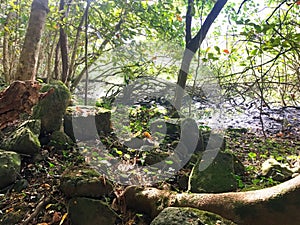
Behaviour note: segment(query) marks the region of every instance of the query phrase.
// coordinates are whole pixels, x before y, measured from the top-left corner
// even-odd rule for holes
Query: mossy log
[[[142,212],[148,214],[153,218],[159,214],[164,208],[172,206],[177,207],[191,207],[212,212],[232,221],[240,225],[283,225],[293,225],[300,221],[300,175],[276,186],[259,190],[242,192],[233,192],[214,194],[199,194],[179,193],[166,190],[161,190],[154,188],[130,186],[126,188],[123,194],[127,207],[133,209],[138,212]]]

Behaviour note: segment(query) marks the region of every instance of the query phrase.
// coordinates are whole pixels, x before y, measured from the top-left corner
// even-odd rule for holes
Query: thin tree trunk
[[[53,61],[52,61],[54,57],[55,50],[56,48],[56,44],[55,44],[57,39],[58,31],[55,31],[55,34],[53,35],[52,36],[54,40],[53,40],[52,44],[49,44],[50,48],[50,51],[48,51],[47,62],[47,82],[49,82],[49,81],[53,76],[52,67]]]
[[[8,27],[9,22],[11,19],[13,15],[12,16],[12,12],[9,12],[7,16],[7,18],[4,25],[3,45],[3,69],[5,81],[8,82],[11,80],[10,67],[10,61],[9,44],[10,32],[6,29],[10,29]]]
[[[16,74],[16,80],[35,80],[36,74],[37,63],[40,45],[40,42],[46,20],[46,16],[49,11],[48,4],[48,0],[33,0],[31,7],[31,11],[28,25],[24,43],[20,58],[19,63]]]
[[[82,78],[85,75],[87,68],[88,70],[99,57],[102,54],[95,56],[94,54],[93,58],[89,59],[88,65],[86,68],[86,65],[76,78],[75,77],[71,87],[71,90],[74,90],[79,83]],[[121,25],[124,23],[124,19],[123,19],[126,15],[126,11],[122,12],[124,13],[121,13],[120,19],[116,25],[115,26],[114,33],[112,33],[109,35],[110,37],[116,34],[121,29]],[[99,51],[102,51],[109,42],[109,40],[107,37],[101,44],[99,48]]]
[[[64,25],[60,23],[59,47],[60,45],[62,64],[62,80],[65,84],[67,82],[68,78],[69,59],[68,58],[68,38],[66,33],[64,29]],[[60,0],[60,8],[59,6],[60,11],[64,11],[65,5],[65,4],[64,0]],[[68,13],[68,9],[66,9],[66,11],[62,13],[61,20],[62,21],[67,17]]]
[[[74,43],[72,51],[71,62],[70,60],[68,75],[69,79],[72,79],[74,71],[76,55],[77,55],[76,53],[78,48],[78,44],[80,39],[80,33],[82,32],[82,28],[84,20],[86,17],[88,12],[88,8],[89,8],[91,2],[89,1],[88,0],[87,4],[86,8],[85,8],[83,16],[81,18],[80,22],[78,26]]]
[[[209,14],[206,19],[201,28],[194,38],[191,39],[191,24],[192,20],[190,15],[192,10],[187,10],[187,14],[186,35],[186,49],[185,49],[178,77],[176,90],[175,97],[175,106],[176,110],[180,110],[182,103],[182,99],[184,92],[191,62],[196,52],[199,48],[206,36],[211,26],[228,0],[218,0]],[[193,0],[189,0],[188,8],[192,3],[193,5]]]

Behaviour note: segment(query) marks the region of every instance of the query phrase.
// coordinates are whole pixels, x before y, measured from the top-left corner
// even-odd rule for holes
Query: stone
[[[53,146],[54,147],[58,150],[70,149],[74,144],[74,143],[70,137],[68,135],[61,131],[55,131],[51,134],[50,139],[50,140],[48,144],[49,146]]]
[[[71,97],[70,91],[68,89],[61,81],[54,81],[53,83],[44,85],[41,89],[42,92],[46,92],[52,89],[54,90],[52,94],[50,94],[41,100],[33,109],[33,118],[41,120],[41,134],[44,135],[50,134],[61,129],[63,116],[69,103],[70,103]]]
[[[5,147],[6,150],[14,151],[21,154],[30,155],[34,155],[38,153],[40,149],[41,146],[37,135],[34,134],[30,129],[25,126],[19,128],[13,132],[11,134],[6,142]]]
[[[211,164],[204,170],[199,169],[199,164],[201,160],[197,163],[192,173],[191,182],[191,191],[197,193],[205,192],[206,193],[219,193],[232,191],[236,191],[238,188],[238,181],[236,178],[237,175],[242,175],[244,171],[244,167],[241,162],[237,158],[237,157],[230,153],[218,152],[217,156],[213,160]]]
[[[209,212],[196,209],[187,207],[170,207],[166,208],[152,221],[150,225],[214,225],[218,224],[227,225],[234,225],[234,223],[221,217],[221,216]]]
[[[153,165],[157,163],[159,163],[164,160],[171,155],[170,154],[170,153],[162,151],[158,149],[154,149],[147,151],[143,152],[144,156],[145,165]]]
[[[273,158],[269,158],[271,159],[267,159],[262,165],[261,171],[261,175],[266,177],[271,178],[275,181],[276,181],[282,182],[292,178],[293,173],[294,173],[288,166],[278,162],[278,161]]]
[[[72,225],[114,225],[117,217],[116,214],[107,204],[100,200],[90,199],[91,198],[76,197],[78,198],[73,198],[69,201],[68,210],[68,214]]]
[[[13,191],[21,193],[20,192],[25,189],[29,186],[29,185],[28,181],[25,179],[19,179],[21,180],[17,180],[14,184],[13,188],[12,189]]]
[[[87,106],[71,106],[67,108],[66,116],[65,114],[64,119],[64,131],[74,142],[77,140],[83,141],[88,140],[93,140],[97,138],[99,134],[107,134],[111,132],[111,120],[110,122],[111,115],[111,111],[107,109],[103,108]]]
[[[29,128],[32,132],[34,134],[37,136],[41,135],[40,134],[41,126],[41,121],[38,119],[30,119],[25,121],[19,125],[19,128],[24,127],[25,127]]]
[[[110,181],[101,176],[98,172],[88,167],[79,166],[77,167],[68,168],[62,175],[60,188],[66,196],[71,197],[101,197],[105,195],[109,195],[113,190],[113,186]]]
[[[15,182],[17,178],[17,176],[20,172],[21,166],[21,160],[19,154],[15,153],[16,152],[0,150],[0,189],[2,189]]]
[[[128,140],[125,140],[123,144],[127,147],[133,149],[141,149],[144,145],[144,140],[139,138],[132,138]]]

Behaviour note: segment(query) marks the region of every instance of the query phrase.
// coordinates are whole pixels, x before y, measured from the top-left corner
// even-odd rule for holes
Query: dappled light
[[[0,225],[141,225],[198,224],[219,225],[295,225],[300,219],[300,99],[300,1],[290,0],[205,0],[77,0],[34,0],[30,1],[0,1],[0,43]]]

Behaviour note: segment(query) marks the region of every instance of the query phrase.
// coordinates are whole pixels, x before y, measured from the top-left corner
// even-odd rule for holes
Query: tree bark
[[[228,0],[218,0],[204,22],[201,28],[194,38],[191,38],[191,29],[192,17],[190,8],[194,1],[189,0],[188,8],[186,18],[187,18],[186,27],[186,49],[185,49],[179,73],[177,82],[177,86],[175,96],[175,106],[176,110],[180,110],[182,103],[182,99],[184,92],[191,62],[196,52],[199,48],[206,36],[211,26]]]
[[[49,94],[53,93],[52,89],[45,93],[39,93],[41,86],[37,81],[31,81],[17,81],[13,82],[10,86],[0,93],[0,130],[6,127],[10,124],[16,122],[19,118],[22,113],[31,114],[32,107],[41,99],[45,97]]]
[[[31,7],[31,11],[23,48],[20,57],[19,63],[16,74],[16,80],[35,80],[37,63],[38,59],[39,52],[40,42],[44,27],[47,13],[49,12],[48,5],[48,0],[33,0]]]
[[[198,194],[178,193],[170,191],[132,186],[126,188],[123,194],[126,206],[139,212],[147,213],[152,219],[159,214],[164,208],[172,206],[177,207],[191,207],[215,213],[240,225],[288,225],[296,225],[300,220],[300,174],[292,179],[276,186],[259,190],[243,192],[234,192],[215,194]]]

